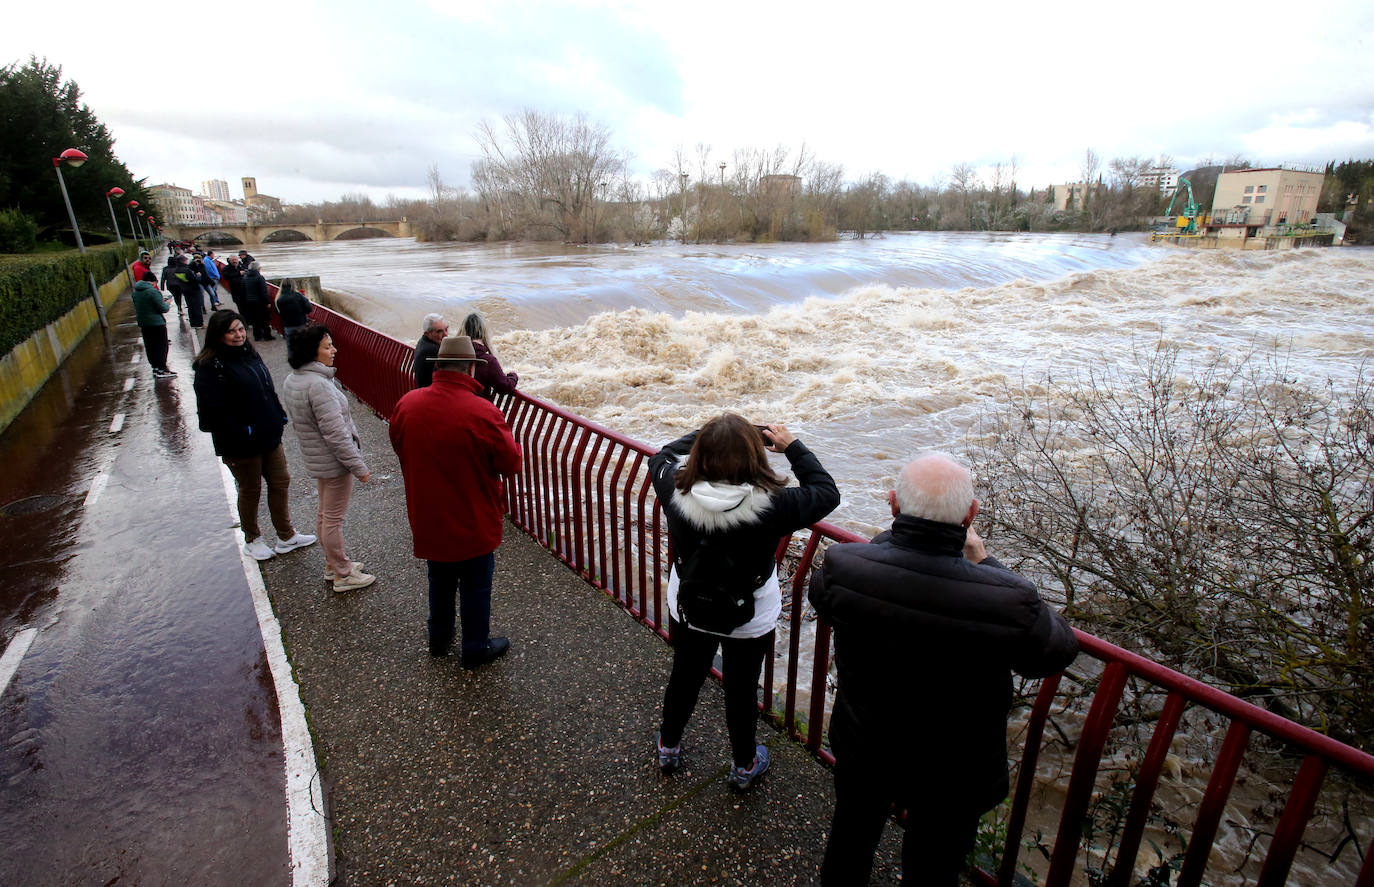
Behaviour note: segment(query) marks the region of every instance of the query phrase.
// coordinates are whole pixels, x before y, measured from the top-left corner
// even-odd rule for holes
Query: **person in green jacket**
[[[164,314],[170,310],[170,303],[164,299],[158,286],[156,275],[147,271],[135,285],[132,297],[138,324],[142,333],[146,355],[155,379],[173,378],[178,374],[168,369],[166,363],[169,347]]]

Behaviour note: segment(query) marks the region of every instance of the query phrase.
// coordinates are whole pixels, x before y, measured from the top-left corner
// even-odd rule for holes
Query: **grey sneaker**
[[[682,764],[682,747],[680,742],[676,747],[666,748],[661,744],[661,733],[656,738],[656,745],[660,769],[665,774],[673,772]]]
[[[728,777],[728,781],[732,788],[741,791],[748,789],[752,784],[768,770],[770,763],[770,755],[767,747],[759,744],[756,748],[756,756],[751,767],[747,768],[732,766]]]
[[[258,536],[252,540],[245,543],[243,547],[244,551],[251,557],[259,561],[265,561],[270,559],[274,556],[274,552],[272,548],[268,546],[262,536]]]
[[[331,582],[335,581],[337,577],[333,570],[327,568],[324,572],[324,577],[326,581]],[[364,564],[361,562],[353,562],[351,572],[358,573],[364,571]]]
[[[332,588],[334,592],[339,593],[352,591],[368,587],[374,583],[376,578],[374,575],[366,574],[355,568],[352,572],[333,581]]]
[[[291,538],[284,540],[280,540],[273,546],[273,550],[278,554],[283,554],[313,544],[317,541],[317,537],[313,535],[296,532]]]

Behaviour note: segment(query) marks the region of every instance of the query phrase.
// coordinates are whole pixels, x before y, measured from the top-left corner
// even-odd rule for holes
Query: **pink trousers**
[[[316,478],[319,501],[316,529],[325,557],[326,567],[337,576],[343,576],[351,572],[353,565],[345,553],[345,546],[342,530],[342,525],[352,493],[354,478],[351,473],[332,478]]]

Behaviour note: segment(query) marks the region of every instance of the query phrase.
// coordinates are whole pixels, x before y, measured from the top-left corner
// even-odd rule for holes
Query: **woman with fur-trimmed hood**
[[[721,648],[727,723],[732,753],[729,782],[735,789],[747,789],[770,766],[767,746],[755,745],[758,683],[765,657],[771,652],[775,625],[782,609],[775,554],[783,538],[824,518],[840,503],[839,489],[814,454],[781,424],[755,426],[728,412],[709,421],[702,428],[664,446],[649,462],[650,477],[664,512],[675,554],[667,589],[674,660],[665,696],[657,750],[661,769],[667,774],[681,765],[683,733],[717,652]],[[694,594],[682,595],[683,573],[694,583],[724,563],[730,566],[719,582],[745,578],[744,588],[752,588],[752,602],[746,590],[741,611],[724,625],[713,620],[709,628],[692,622]],[[800,485],[792,488],[769,467],[765,450],[785,454]]]

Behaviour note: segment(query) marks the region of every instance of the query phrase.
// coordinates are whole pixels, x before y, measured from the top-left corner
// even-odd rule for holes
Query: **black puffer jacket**
[[[755,591],[755,618],[730,634],[735,637],[758,637],[772,630],[780,605],[779,591],[772,579],[776,549],[785,536],[820,521],[841,502],[834,480],[804,443],[794,439],[784,452],[800,485],[771,492],[744,484],[699,484],[686,494],[674,487],[678,469],[688,456],[698,431],[667,444],[649,460],[648,468],[655,492],[662,505],[677,561],[690,557],[708,534],[713,545],[729,551],[734,561],[765,583]],[[669,606],[675,619],[675,596],[670,585]]]
[[[222,457],[241,458],[261,455],[271,452],[280,444],[287,416],[276,393],[269,373],[257,352],[246,345],[236,348],[226,347],[221,354],[196,363],[194,369],[194,386],[200,430],[211,433],[215,452]]]
[[[893,781],[905,792],[934,800],[942,791],[985,810],[997,804],[1008,792],[1007,719],[1012,699],[1012,671],[1037,678],[1061,672],[1077,655],[1078,643],[1066,620],[1040,599],[1033,585],[990,557],[975,565],[962,555],[966,532],[962,526],[901,515],[871,543],[837,544],[827,550],[822,568],[811,579],[809,598],[819,615],[833,625],[839,686],[830,728],[831,745],[837,758],[891,764]]]
[[[266,279],[261,275],[260,271],[254,271],[250,269],[242,277],[242,300],[244,304],[259,305],[265,306],[269,304],[269,293]]]

